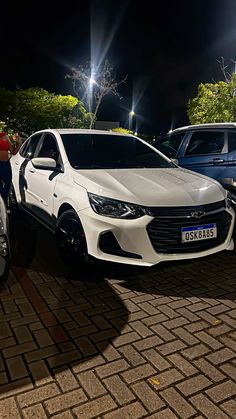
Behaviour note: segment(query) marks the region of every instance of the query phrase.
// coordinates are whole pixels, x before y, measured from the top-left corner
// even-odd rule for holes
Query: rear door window
[[[223,131],[199,131],[193,133],[189,141],[185,152],[185,156],[193,156],[211,154],[220,154],[224,152],[225,140]]]

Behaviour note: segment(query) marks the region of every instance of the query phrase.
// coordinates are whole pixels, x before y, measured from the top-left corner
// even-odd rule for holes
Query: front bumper
[[[88,251],[89,255],[101,260],[112,262],[134,265],[145,266],[152,266],[164,261],[172,261],[176,260],[197,258],[213,254],[223,250],[233,250],[234,246],[232,236],[235,219],[235,214],[232,208],[224,210],[232,216],[231,224],[226,239],[219,245],[203,251],[184,253],[171,253],[166,254],[156,252],[152,244],[147,231],[147,227],[154,218],[150,216],[146,215],[137,219],[132,220],[128,220],[105,217],[97,214],[90,207],[79,211],[78,215],[83,226],[87,242]],[[101,250],[100,245],[100,237],[107,232],[112,232],[120,247],[126,254],[119,255],[109,254]],[[127,253],[133,256],[128,258]],[[136,259],[134,255],[138,256]]]

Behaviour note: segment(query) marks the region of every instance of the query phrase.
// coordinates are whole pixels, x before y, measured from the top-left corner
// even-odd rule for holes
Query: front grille
[[[179,217],[183,216],[184,217],[189,217],[193,211],[203,211],[207,213],[210,212],[225,208],[226,206],[225,200],[221,201],[204,205],[200,205],[192,207],[191,206],[187,207],[147,207],[145,208],[148,214],[152,216],[171,217]]]
[[[206,214],[200,218],[197,219],[189,215],[194,210],[199,210],[199,207],[185,207],[185,214],[182,206],[179,213],[177,206],[169,211],[166,207],[166,212],[163,216],[156,217],[148,224],[147,229],[148,234],[155,251],[166,254],[175,253],[183,253],[200,252],[217,246],[223,243],[226,239],[231,223],[231,215],[227,212],[225,210],[217,212],[213,214]],[[197,226],[205,224],[213,224],[214,222],[217,226],[217,238],[199,241],[183,243],[181,241],[181,227],[188,227]],[[202,206],[201,210],[206,211],[206,206]],[[172,217],[174,212],[177,218]]]

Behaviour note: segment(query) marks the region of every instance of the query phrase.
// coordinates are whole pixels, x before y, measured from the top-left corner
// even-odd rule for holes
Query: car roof
[[[236,128],[236,123],[232,122],[225,122],[223,123],[213,123],[199,124],[186,126],[182,127],[172,130],[169,131],[168,134],[174,134],[182,131],[195,130],[199,130],[207,128],[212,128],[210,129],[218,128],[222,129],[227,128]]]
[[[90,134],[105,135],[109,135],[128,136],[134,136],[131,134],[129,134],[111,131],[104,130],[88,129],[84,129],[66,128],[62,128],[58,129],[46,129],[39,131],[36,132],[38,133],[42,133],[47,132],[63,134]]]

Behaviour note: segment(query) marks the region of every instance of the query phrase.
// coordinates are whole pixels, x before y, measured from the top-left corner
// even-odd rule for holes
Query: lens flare
[[[91,61],[97,69],[101,66],[108,52],[121,23],[127,7],[128,3],[129,2],[125,2],[121,7],[119,4],[119,11],[115,17],[112,15],[112,11],[109,11],[109,6],[105,9],[101,6],[100,2],[90,1],[90,52],[91,56],[90,57]]]

